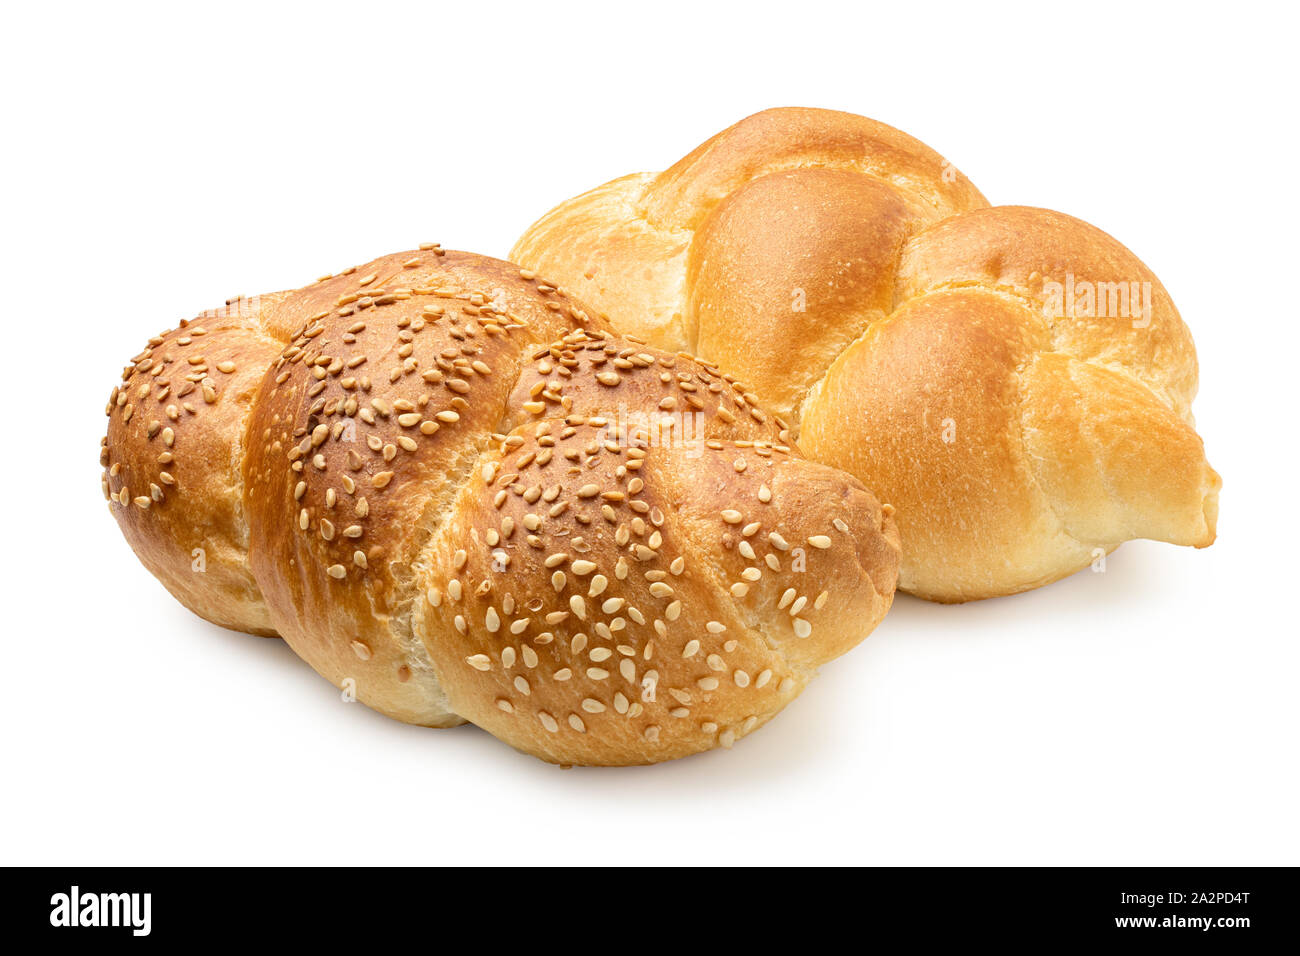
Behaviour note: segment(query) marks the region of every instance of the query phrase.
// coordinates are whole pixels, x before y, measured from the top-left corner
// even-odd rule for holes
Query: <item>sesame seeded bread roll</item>
[[[188,607],[223,626],[283,637],[316,671],[389,717],[433,727],[472,721],[519,749],[558,763],[649,764],[731,743],[766,721],[799,692],[820,664],[847,650],[871,632],[890,606],[898,572],[899,542],[891,514],[854,477],[802,458],[783,419],[757,406],[753,392],[712,364],[612,334],[604,320],[530,272],[507,263],[433,247],[382,258],[293,292],[235,302],[155,339],[128,367],[109,404],[109,431],[102,450],[105,494],[128,540],[149,569]],[[207,555],[202,571],[193,565],[195,548]]]
[[[1208,464],[1190,412],[1198,378],[1194,343],[1167,292],[1143,262],[1110,236],[1074,218],[1042,209],[990,206],[968,179],[930,148],[900,131],[857,115],[813,109],[774,109],[750,117],[712,138],[663,173],[625,176],[559,205],[519,239],[510,258],[555,278],[627,332],[665,349],[689,351],[743,378],[811,458],[850,472],[896,507],[905,549],[899,587],[934,601],[962,601],[1023,591],[1069,575],[1133,537],[1203,547],[1214,542],[1221,479]]]

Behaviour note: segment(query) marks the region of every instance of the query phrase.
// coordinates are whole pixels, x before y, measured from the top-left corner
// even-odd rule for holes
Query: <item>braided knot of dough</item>
[[[519,749],[559,763],[646,763],[727,745],[766,721],[798,694],[817,667],[863,639],[890,607],[900,550],[890,513],[854,477],[800,456],[783,421],[756,405],[750,391],[716,366],[617,335],[560,290],[515,265],[433,247],[379,259],[291,292],[238,300],[154,338],[126,369],[107,406],[103,489],[119,525],[144,564],[189,608],[222,626],[282,637],[316,670],[363,702],[397,719],[439,727],[471,720]]]
[[[554,277],[624,330],[665,349],[687,349],[732,370],[790,424],[805,454],[854,474],[897,508],[904,553],[899,587],[932,600],[957,601],[1023,591],[1075,572],[1132,537],[1203,547],[1213,542],[1220,478],[1208,465],[1189,411],[1198,380],[1194,343],[1165,289],[1140,260],[1107,234],[1077,219],[1045,209],[990,205],[963,175],[926,145],[884,124],[848,113],[781,108],[757,114],[718,134],[664,173],[624,176],[556,207],[518,241],[511,258]]]

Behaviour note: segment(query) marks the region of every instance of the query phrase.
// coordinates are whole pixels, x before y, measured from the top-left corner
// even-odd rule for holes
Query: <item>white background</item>
[[[1180,4],[1146,14],[1133,5],[900,5],[878,12],[865,5],[656,3],[629,4],[470,4],[153,7],[16,5],[5,13],[3,184],[6,531],[0,849],[4,863],[897,863],[1298,864],[1296,555],[1297,205],[1294,8]],[[322,273],[426,241],[501,257],[525,227],[559,200],[626,172],[662,168],[741,116],[771,105],[823,106],[863,113],[910,131],[960,166],[992,201],[1056,207],[1098,224],[1137,251],[1168,286],[1198,341],[1202,370],[1197,422],[1224,483],[1219,543],[1201,552],[1142,542],[1121,547],[1107,567],[1019,597],[946,608],[903,597],[869,641],[833,665],[775,722],[734,748],[651,768],[559,770],[517,753],[472,726],[440,732],[407,727],[350,704],[280,643],[219,630],[184,611],[135,560],[102,502],[96,459],[105,399],[123,363],[150,335],[233,295],[298,286]]]

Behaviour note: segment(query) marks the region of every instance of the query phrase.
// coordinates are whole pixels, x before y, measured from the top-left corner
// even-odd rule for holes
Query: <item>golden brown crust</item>
[[[1063,214],[1023,207],[989,207],[978,191],[935,152],[881,123],[832,111],[777,109],[757,114],[721,132],[664,173],[625,177],[555,208],[519,239],[511,258],[556,277],[617,324],[662,347],[688,350],[731,369],[782,417],[809,456],[849,471],[897,507],[905,552],[899,586],[926,598],[953,601],[1015,593],[1071,573],[1133,536],[1203,546],[1213,542],[1219,484],[1190,422],[1197,375],[1194,345],[1165,288],[1136,256],[1102,231]]]
[[[281,633],[304,659],[337,685],[351,679],[358,698],[404,721],[434,725],[453,722],[425,653],[410,633],[410,605],[416,593],[410,565],[442,518],[458,486],[504,418],[524,350],[573,328],[572,316],[546,307],[551,301],[507,264],[439,250],[389,256],[303,290],[280,311],[297,315],[300,327],[264,377],[251,424],[244,471],[250,509],[251,561]]]
[[[152,339],[125,370],[108,403],[108,431],[101,450],[104,491],[118,524],[145,566],[189,609],[218,625],[269,636],[275,632],[248,562],[248,536],[240,464],[242,443],[251,404],[265,369],[282,346],[263,332],[260,319],[268,301],[238,299]]]
[[[702,223],[691,248],[686,282],[690,290],[686,327],[693,330],[692,347],[704,355],[727,355],[732,372],[743,377],[776,412],[795,421],[803,398],[839,353],[871,324],[892,312],[894,291],[893,270],[907,238],[934,220],[934,212],[892,187],[853,172],[815,167],[770,174],[743,185],[718,204]],[[734,349],[735,328],[745,327],[746,349]]]
[[[390,717],[436,727],[472,720],[521,749],[556,762],[645,763],[728,744],[765,721],[799,691],[817,666],[864,638],[888,609],[897,576],[898,542],[891,518],[854,478],[800,458],[783,421],[756,405],[752,392],[713,365],[612,335],[601,320],[536,275],[507,263],[432,247],[379,259],[294,292],[271,296],[162,336],[134,363],[110,404],[105,485],[128,538],[147,565],[189,606],[225,625],[280,635],[321,674]],[[796,548],[818,542],[787,567],[719,516],[733,507],[755,510],[751,535],[785,534]],[[180,404],[169,432],[146,423],[167,381],[207,399],[202,408]],[[130,485],[144,488],[160,453],[175,471],[145,503],[133,504]],[[186,549],[199,532],[210,540],[209,574],[190,574]],[[665,679],[663,698],[636,697],[647,674]],[[561,598],[574,618],[540,624]],[[738,560],[764,561],[752,586]],[[531,700],[514,679],[543,676]],[[581,675],[566,683],[554,673],[582,662]],[[682,654],[697,628],[703,653]],[[478,667],[476,654],[489,654],[500,673]],[[592,675],[613,660],[608,685]],[[729,684],[710,676],[721,659]],[[796,593],[782,603],[777,584]],[[710,627],[728,621],[732,637]]]
[[[939,289],[974,286],[1002,291],[1023,299],[1029,311],[1047,320],[1052,337],[1046,349],[1070,354],[1081,361],[1126,369],[1186,418],[1196,391],[1197,365],[1194,343],[1168,292],[1144,263],[1112,237],[1081,220],[1052,210],[1002,205],[947,219],[920,233],[906,247],[899,263],[895,301],[897,305]],[[1063,314],[1069,287],[1082,291],[1087,283],[1100,298],[1089,311],[1080,294],[1072,314]],[[1135,283],[1139,293],[1130,297],[1126,308],[1123,301],[1110,302],[1110,296],[1131,291]],[[1150,315],[1140,314],[1139,300],[1149,297]],[[1065,286],[1072,277],[1072,285],[1052,293],[1051,282]],[[1111,288],[1122,280],[1129,289]]]
[[[685,269],[692,232],[659,228],[646,221],[637,205],[654,176],[641,173],[616,180],[574,199],[544,217],[517,243],[511,259],[524,258],[538,273],[549,276],[552,265],[568,274],[567,287],[589,304],[605,303],[621,306],[620,331],[643,339],[671,352],[686,349],[689,339],[685,326]]]
[[[777,108],[754,114],[713,137],[656,178],[642,205],[649,221],[666,228],[696,229],[719,202],[745,184],[782,170],[820,167],[847,170],[887,183],[943,217],[988,204],[968,179],[926,144],[888,125],[851,113],[807,108]]]
[[[418,623],[455,711],[532,754],[561,763],[618,764],[655,762],[733,742],[770,718],[800,690],[817,666],[861,640],[861,622],[883,617],[895,585],[897,544],[890,521],[854,479],[762,443],[709,440],[635,447],[612,440],[608,420],[579,418],[524,426],[467,486],[422,564],[426,596]],[[864,546],[870,567],[858,564]]]
[[[791,443],[786,422],[758,405],[752,391],[715,365],[684,353],[668,354],[625,339],[577,334],[533,352],[508,404],[506,423],[509,429],[526,422],[577,414],[606,416],[624,434],[633,429],[646,428],[655,442],[708,438],[731,439],[763,439],[773,443]]]

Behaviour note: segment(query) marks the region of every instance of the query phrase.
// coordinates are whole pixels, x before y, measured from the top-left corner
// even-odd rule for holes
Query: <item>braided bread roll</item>
[[[810,457],[850,472],[896,505],[905,549],[899,587],[931,600],[961,601],[1028,590],[1072,573],[1131,538],[1144,537],[1203,548],[1214,540],[1220,477],[1209,467],[1189,409],[1198,384],[1194,343],[1164,287],[1132,253],[1104,233],[1064,214],[1022,207],[991,207],[975,187],[932,149],[889,126],[849,114],[813,109],[775,109],[752,116],[709,140],[664,173],[625,176],[562,204],[528,230],[510,253],[513,260],[552,275],[626,331],[663,348],[689,350],[735,371],[782,417]]]
[[[283,638],[317,671],[370,706],[401,721],[440,727],[471,721],[525,752],[559,763],[628,764],[664,760],[731,743],[769,719],[799,692],[818,666],[863,639],[888,610],[896,583],[899,545],[891,516],[854,477],[801,457],[781,420],[753,404],[752,394],[714,365],[619,337],[560,290],[507,263],[430,246],[376,260],[296,291],[238,300],[154,338],[126,369],[109,402],[102,489],[123,532],[142,561],[187,608],[222,626]]]

